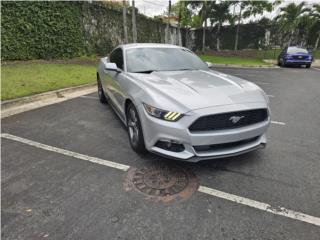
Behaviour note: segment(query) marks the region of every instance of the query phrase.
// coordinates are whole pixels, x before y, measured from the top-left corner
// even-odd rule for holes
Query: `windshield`
[[[287,51],[287,53],[295,54],[296,53],[307,53],[309,52],[305,49],[296,47],[289,47]]]
[[[191,70],[199,69],[204,70],[208,70],[208,67],[201,59],[191,52],[185,49],[179,48],[135,48],[126,50],[126,56],[127,72],[141,72],[164,71]]]

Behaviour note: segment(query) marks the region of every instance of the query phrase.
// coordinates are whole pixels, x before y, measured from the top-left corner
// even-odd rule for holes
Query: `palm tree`
[[[308,38],[310,34],[310,32],[313,27],[319,20],[311,15],[307,14],[309,15],[304,15],[300,18],[299,25],[299,37],[301,37],[301,39],[299,38],[300,45],[302,46],[306,45]]]
[[[192,14],[193,12],[187,7],[189,3],[188,1],[180,0],[179,1],[172,5],[171,8],[171,15],[177,17],[178,19],[178,25],[181,27],[189,27],[191,26]]]
[[[206,51],[205,50],[205,44],[206,32],[208,15],[210,7],[208,5],[207,0],[203,0],[205,1],[186,1],[187,6],[189,5],[193,10],[201,8],[200,9],[199,14],[203,31],[202,40],[202,52]],[[210,3],[212,3],[211,0]]]
[[[206,35],[207,21],[208,14],[207,1],[205,1],[207,0],[203,1],[202,7],[200,11],[201,17],[202,15],[201,19],[204,24],[203,28],[202,45],[202,51],[204,54],[205,48],[205,41]]]
[[[251,16],[262,15],[265,11],[270,12],[272,11],[274,5],[278,4],[278,1],[275,1],[273,4],[269,2],[265,1],[256,1],[252,0],[250,1],[234,1],[233,4],[240,4],[240,9],[238,17],[238,21],[236,31],[235,41],[235,45],[234,50],[237,50],[238,48],[239,29],[240,27],[241,19],[245,19]]]
[[[187,7],[188,3],[187,1],[179,0],[179,1],[172,5],[171,8],[171,15],[176,17],[178,20],[178,43],[181,47],[182,45],[181,27],[191,27],[192,23],[192,11]],[[186,33],[186,37],[187,39],[187,35]]]
[[[312,11],[312,16],[315,20],[315,24],[316,24],[320,25],[320,4],[317,4],[313,6]],[[317,32],[317,37],[314,47],[314,49],[315,51],[318,47],[319,42],[320,38],[320,28]]]
[[[280,10],[280,14],[276,17],[276,22],[277,20],[280,24],[280,30],[283,31],[286,29],[289,31],[289,35],[288,46],[290,46],[292,42],[294,34],[297,30],[299,25],[302,20],[302,16],[311,10],[306,7],[304,2],[299,3],[301,4],[296,5],[295,3],[291,3],[286,6],[281,8]]]
[[[229,7],[234,3],[230,2],[224,1],[219,3],[213,2],[210,4],[210,8],[209,12],[210,20],[211,24],[216,23],[217,23],[217,30],[216,34],[217,38],[216,43],[216,47],[217,51],[220,51],[220,32],[222,24],[226,21],[230,21],[232,17],[231,13],[230,15]]]

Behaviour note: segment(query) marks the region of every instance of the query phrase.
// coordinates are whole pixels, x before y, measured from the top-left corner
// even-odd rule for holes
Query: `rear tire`
[[[307,64],[306,67],[306,68],[310,68],[311,66],[311,64]]]
[[[99,76],[97,76],[97,80],[98,92],[99,99],[101,103],[105,104],[107,103],[107,99],[104,93],[104,92],[101,81]]]
[[[133,150],[138,153],[141,154],[145,153],[146,151],[143,134],[140,119],[137,111],[135,107],[132,103],[129,103],[129,104],[126,110],[127,128],[130,144]]]

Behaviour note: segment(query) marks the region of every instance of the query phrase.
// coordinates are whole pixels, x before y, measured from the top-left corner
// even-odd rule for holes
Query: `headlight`
[[[175,122],[182,118],[183,116],[183,114],[175,112],[169,111],[164,110],[156,108],[152,106],[148,105],[144,103],[143,102],[144,107],[148,114],[154,117],[164,120],[168,121]]]
[[[285,59],[292,59],[293,58],[292,55],[287,54],[286,56],[285,54]]]

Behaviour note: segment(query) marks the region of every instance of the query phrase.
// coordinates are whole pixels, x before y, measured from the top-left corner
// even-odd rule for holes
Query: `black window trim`
[[[120,69],[122,71],[126,71],[126,66],[124,58],[124,49],[122,47],[118,47],[114,49],[113,49],[109,55],[109,62],[111,62],[111,56],[116,50],[120,49],[122,52],[123,67],[123,69],[119,68],[119,66],[117,66],[119,70]]]

